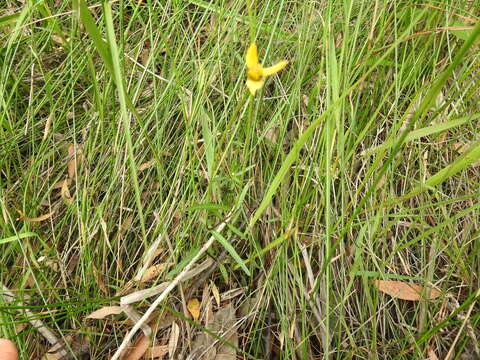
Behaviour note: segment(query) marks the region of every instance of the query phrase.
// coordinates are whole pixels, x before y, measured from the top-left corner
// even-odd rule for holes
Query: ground
[[[4,0],[0,9],[0,158],[1,336],[15,340],[24,359],[116,358],[128,332],[133,342],[123,354],[126,358],[217,359],[479,359],[480,232],[479,199],[480,148],[479,61],[479,2],[417,1],[156,0],[99,2],[87,0]],[[257,44],[259,60],[265,68],[287,59],[289,65],[261,82],[254,96],[247,89],[246,51],[252,43]],[[131,332],[143,314],[148,314],[145,331]]]

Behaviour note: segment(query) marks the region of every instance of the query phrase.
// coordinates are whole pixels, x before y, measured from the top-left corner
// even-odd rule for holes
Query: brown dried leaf
[[[112,315],[116,315],[120,314],[123,310],[120,306],[105,306],[93,312],[86,317],[86,319],[103,319],[107,316]]]
[[[138,172],[144,171],[145,170],[152,166],[154,164],[154,160],[150,160],[150,161],[143,163],[138,167]]]
[[[146,359],[156,359],[160,358],[161,360],[167,353],[168,355],[168,345],[154,345],[148,349],[145,355]]]
[[[215,313],[214,325],[217,323],[223,333],[223,337],[231,344],[238,347],[238,334],[235,327],[236,319],[235,309],[231,303]],[[217,346],[217,354],[214,360],[232,360],[236,359],[236,350],[227,344],[222,343]]]
[[[45,125],[43,139],[44,140],[46,139],[50,131],[51,123],[54,115],[50,114],[47,119]]]
[[[67,334],[64,339],[60,340],[48,350],[42,358],[44,360],[64,360],[81,358],[85,355],[89,353],[91,349],[91,345],[87,337],[83,335],[79,334]],[[68,346],[65,344],[68,343]]]
[[[123,359],[126,360],[137,360],[143,357],[143,356],[149,347],[150,341],[149,337],[148,337],[143,334],[142,334],[135,343],[133,347],[131,349]]]
[[[192,347],[193,353],[189,355],[196,359],[200,354],[204,353],[202,359],[207,360],[226,360],[235,359],[236,355],[236,350],[229,345],[217,342],[215,338],[206,333],[200,333],[195,340]],[[236,329],[236,316],[235,309],[231,303],[216,312],[211,320],[206,323],[206,327],[211,331],[221,336],[232,345],[238,346],[238,335]]]
[[[158,276],[161,273],[172,266],[174,264],[172,263],[163,263],[155,265],[149,267],[145,272],[141,279],[141,282],[147,282]]]
[[[428,360],[439,360],[433,348],[434,347],[430,347],[428,351]]]
[[[68,183],[66,182],[64,182],[61,189],[61,195],[62,199],[66,205],[70,206],[73,202],[73,198],[72,198],[68,187]]]
[[[211,284],[211,290],[212,292],[218,307],[220,306],[220,294],[218,289],[214,283],[212,281]]]
[[[75,148],[74,144],[70,144],[68,148],[68,158],[70,158],[67,165],[67,170],[68,176],[70,179],[74,178],[76,166],[76,159],[74,155],[75,149]]]
[[[77,171],[78,164],[82,159],[82,150],[81,145],[70,144],[68,148],[68,154],[67,158],[69,159],[67,166],[68,179],[69,178],[73,180],[75,176]]]
[[[169,359],[173,359],[174,354],[178,344],[178,341],[180,333],[180,329],[176,322],[173,322],[172,325],[168,347]]]
[[[58,343],[49,348],[42,358],[42,360],[61,360],[63,357],[67,355],[67,351],[66,353],[64,342],[60,341]],[[65,336],[65,340],[70,344],[73,338],[73,337],[70,333],[69,335]]]
[[[100,289],[105,295],[109,295],[109,293],[106,287],[102,274],[101,275],[95,265],[92,264],[94,278]]]
[[[406,300],[413,301],[417,301],[421,299],[423,288],[424,287],[420,285],[407,283],[408,282],[389,280],[375,280],[374,284],[380,291],[389,295],[396,298]],[[439,296],[440,296],[440,292],[434,289],[431,289],[429,298],[426,300],[433,300]]]
[[[452,147],[456,151],[460,154],[461,154],[465,152],[469,149],[469,147],[468,145],[461,142],[455,142]]]
[[[27,327],[28,323],[29,322],[24,322],[22,323],[16,324],[15,327],[15,331],[18,335],[21,332]]]
[[[72,180],[70,179],[64,179],[66,180],[62,180],[54,184],[52,187],[53,190],[57,189],[61,189],[63,186],[66,182],[68,187],[72,182]]]
[[[52,35],[51,38],[51,40],[55,43],[59,45],[64,45],[64,41],[63,40],[60,36],[56,35]]]
[[[195,321],[199,321],[198,320],[200,316],[200,303],[198,299],[197,298],[193,298],[189,300],[187,304],[187,308],[190,313]]]
[[[49,213],[38,217],[32,218],[26,216],[22,214],[18,219],[20,220],[32,222],[40,222],[46,220],[50,218],[54,215],[55,212],[53,211]]]
[[[247,287],[243,287],[241,288],[237,288],[229,290],[221,294],[221,301],[227,301],[232,299],[238,296],[242,295],[247,291]]]

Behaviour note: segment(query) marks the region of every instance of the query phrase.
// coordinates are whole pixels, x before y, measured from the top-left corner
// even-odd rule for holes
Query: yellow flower
[[[258,53],[256,44],[252,43],[248,49],[246,54],[247,76],[246,85],[253,96],[254,96],[257,90],[261,89],[264,83],[266,77],[270,76],[282,70],[289,62],[285,60],[279,62],[273,66],[264,68],[258,61]]]

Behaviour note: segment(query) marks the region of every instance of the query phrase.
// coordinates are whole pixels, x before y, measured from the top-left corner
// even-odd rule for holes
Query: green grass
[[[474,27],[480,8],[477,2],[416,1],[260,1],[146,0],[141,4],[126,0],[103,4],[92,1],[41,0],[24,2],[5,0],[0,11],[0,209],[1,283],[16,294],[13,303],[0,294],[0,335],[16,340],[24,358],[41,357],[50,347],[38,330],[29,324],[28,309],[59,337],[78,333],[88,338],[90,358],[105,359],[113,354],[131,326],[121,322],[125,315],[97,321],[84,320],[94,309],[118,303],[120,293],[153,286],[177,276],[212,235],[216,240],[201,260],[222,256],[214,271],[195,289],[195,278],[176,288],[163,304],[181,328],[176,357],[187,358],[199,326],[185,319],[186,293],[201,299],[204,286],[216,286],[220,293],[245,286],[246,290],[232,300],[240,321],[238,358],[278,359],[426,359],[430,350],[443,359],[452,347],[453,359],[477,359],[480,311],[475,295],[480,285],[480,225],[479,26]],[[244,54],[252,38],[257,42],[261,63],[268,65],[287,58],[289,67],[269,79],[254,99],[245,88]],[[437,300],[409,302],[380,293],[373,284],[374,279],[392,279],[433,286],[443,293]],[[131,283],[144,263],[148,248],[159,238],[163,252],[153,262],[174,264],[148,284]],[[77,169],[68,188],[72,200],[55,184],[67,178],[67,166],[77,158]],[[168,344],[170,327],[153,332],[159,344]],[[31,219],[54,211],[52,218],[39,222],[19,220],[18,211]],[[151,298],[133,305],[141,315],[155,299]],[[222,232],[214,230],[233,212]],[[450,31],[447,27],[468,25],[471,29]]]

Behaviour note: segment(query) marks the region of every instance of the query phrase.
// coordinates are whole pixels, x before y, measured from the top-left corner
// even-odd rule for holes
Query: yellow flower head
[[[246,54],[247,76],[246,84],[251,94],[254,96],[257,90],[261,89],[264,83],[266,77],[270,76],[282,70],[289,62],[285,60],[279,62],[273,66],[264,68],[258,61],[258,53],[256,44],[252,43],[248,49]]]

